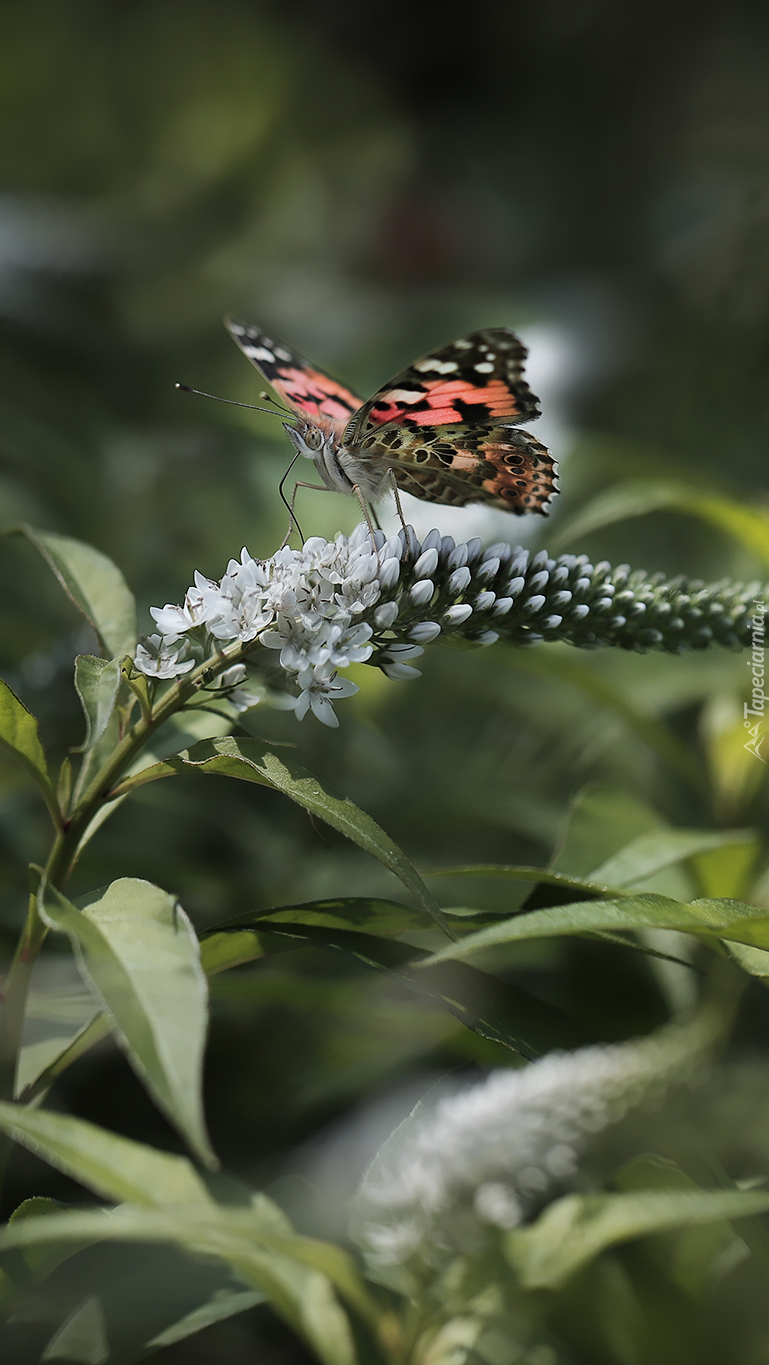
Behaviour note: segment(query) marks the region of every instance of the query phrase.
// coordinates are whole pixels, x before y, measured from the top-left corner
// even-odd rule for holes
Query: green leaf
[[[754,837],[744,842],[737,841],[698,855],[693,859],[692,868],[701,895],[714,898],[729,897],[740,899],[755,899],[749,895],[755,881],[754,870],[761,851],[761,838],[754,830]]]
[[[4,1319],[17,1307],[24,1297],[65,1261],[89,1244],[89,1238],[78,1242],[51,1240],[34,1244],[19,1252],[10,1252],[7,1262],[7,1271],[0,1271],[0,1311]],[[34,1219],[39,1222],[46,1217],[60,1215],[66,1207],[51,1199],[43,1197],[33,1197],[22,1202],[10,1216],[9,1227],[24,1219]]]
[[[314,901],[245,913],[217,923],[212,929],[216,932],[237,930],[241,928],[258,928],[260,924],[294,924],[319,929],[323,928],[364,931],[379,937],[394,938],[407,933],[434,927],[429,916],[399,902],[367,897],[348,897]]]
[[[15,1098],[20,1099],[23,1093],[32,1087],[41,1075],[59,1059],[63,1052],[69,1050],[73,1041],[84,1031],[81,1029],[69,1036],[57,1035],[24,1045],[19,1056],[16,1079],[16,1091]]]
[[[769,951],[729,941],[727,947],[729,954],[745,972],[762,980],[765,985],[769,986]]]
[[[766,565],[769,565],[769,510],[745,504],[674,481],[640,479],[619,484],[601,493],[558,530],[553,547],[565,546],[597,530],[620,521],[658,511],[673,511],[696,517],[733,537]]]
[[[211,927],[200,943],[201,967],[208,977],[279,952],[290,951],[302,943],[345,954],[372,970],[395,974],[419,994],[425,994],[455,1015],[465,1026],[530,1058],[556,1046],[574,1046],[586,1040],[565,1014],[544,1004],[521,988],[502,984],[494,978],[470,968],[432,977],[412,970],[427,954],[406,944],[377,941],[427,927],[432,922],[421,912],[403,904],[379,899],[350,897],[319,901],[248,913]],[[104,1016],[97,1016],[52,1058],[19,1096],[27,1102],[45,1091],[67,1067],[107,1034],[109,1028]]]
[[[194,769],[207,774],[228,776],[272,787],[336,829],[380,862],[398,877],[419,903],[450,937],[451,932],[436,901],[407,857],[373,819],[347,798],[339,795],[289,757],[279,757],[259,740],[225,737],[200,742],[184,753],[143,770],[132,782],[134,786]]]
[[[120,658],[134,652],[137,636],[136,611],[134,599],[120,571],[108,557],[89,545],[70,537],[37,530],[24,523],[12,529],[24,535],[38,550],[49,565],[69,598],[97,633],[102,651],[110,658]]]
[[[91,1296],[80,1304],[69,1316],[47,1344],[40,1358],[41,1362],[63,1360],[75,1365],[106,1365],[110,1358],[110,1350],[106,1332],[106,1323],[100,1300],[95,1296]]]
[[[89,900],[79,911],[54,888],[41,888],[41,914],[49,925],[68,934],[74,946],[80,971],[99,1005],[106,1009],[112,1032],[155,1101],[206,1164],[213,1169],[218,1164],[207,1137],[202,1107],[202,1066],[207,1024],[207,984],[200,962],[198,942],[188,918],[173,896],[145,881],[123,877]]]
[[[506,1254],[525,1289],[558,1289],[575,1273],[607,1247],[638,1237],[725,1219],[737,1219],[769,1211],[769,1193],[737,1190],[655,1191],[626,1194],[569,1195],[550,1205],[533,1225],[507,1233]]]
[[[375,899],[350,897],[308,903],[263,913],[278,915],[282,922],[304,921],[317,928],[326,926],[332,928],[365,927],[374,935],[393,936],[415,929],[423,929],[430,920],[422,913],[401,903]],[[50,1039],[23,1049],[19,1074],[19,1099],[27,1102],[45,1092],[60,1074],[108,1033],[109,1027],[104,1015],[98,1015],[82,1027],[70,1040]],[[277,939],[275,935],[261,936],[253,930],[260,917],[258,912],[227,921],[225,932],[219,924],[200,943],[201,967],[208,977],[281,950],[289,951],[296,945],[289,939]],[[237,932],[235,927],[242,921],[245,926],[243,932]]]
[[[603,884],[611,884],[624,887],[648,878],[670,866],[708,851],[730,845],[751,843],[754,836],[752,830],[727,830],[713,831],[670,829],[663,828],[639,835],[590,873],[590,880]]]
[[[45,752],[40,741],[37,721],[6,683],[0,678],[0,743],[13,754],[38,786],[55,823],[59,827],[61,820],[54,786],[49,771]]]
[[[757,947],[769,948],[769,914],[759,907],[734,900],[700,899],[686,904],[651,892],[612,900],[586,901],[524,913],[469,935],[459,943],[449,945],[428,959],[428,965],[468,957],[478,952],[504,944],[538,938],[575,935],[603,931],[624,932],[647,928],[679,930],[707,938],[727,939]]]
[[[56,1052],[48,1046],[53,1043],[53,1039],[45,1040],[45,1051],[32,1051],[40,1045],[32,1044],[22,1049],[17,1080],[17,1099],[24,1104],[29,1104],[34,1099],[46,1093],[55,1080],[73,1063],[109,1034],[110,1026],[104,1014],[100,1013],[94,1016],[62,1047],[63,1039],[59,1039],[59,1046]]]
[[[71,1116],[0,1101],[0,1130],[47,1162],[104,1198],[120,1201],[127,1200],[140,1205],[197,1204],[209,1202],[206,1188],[187,1159],[158,1151]],[[34,1219],[40,1234],[28,1242],[51,1240],[42,1231],[44,1222],[52,1236],[53,1218]]]
[[[328,951],[340,952],[372,970],[395,975],[416,992],[425,995],[455,1015],[465,1026],[530,1058],[554,1047],[577,1046],[587,1039],[566,1015],[540,1001],[521,988],[499,982],[493,977],[467,967],[432,974],[413,970],[428,954],[405,943],[386,942],[390,936],[424,928],[430,921],[416,910],[397,902],[355,897],[319,901],[246,914],[211,927],[200,943],[201,966],[208,977],[306,943]],[[109,1026],[102,1014],[91,1021],[57,1054],[19,1096],[26,1102],[45,1092],[61,1073],[107,1034]],[[350,930],[349,925],[368,926],[369,933]]]
[[[204,1304],[187,1314],[146,1343],[147,1349],[152,1348],[157,1349],[181,1341],[213,1324],[227,1319],[266,1301],[266,1294],[257,1290],[219,1290]]]
[[[353,1365],[355,1357],[349,1321],[334,1293],[333,1285],[372,1325],[377,1319],[377,1310],[358,1273],[352,1258],[338,1247],[280,1230],[268,1200],[262,1196],[247,1210],[222,1206],[151,1209],[129,1207],[81,1213],[66,1213],[57,1218],[29,1219],[22,1226],[0,1229],[0,1250],[32,1246],[55,1237],[57,1241],[108,1240],[174,1243],[189,1252],[222,1261],[263,1294],[316,1351],[325,1365]]]
[[[740,1259],[747,1251],[746,1242],[736,1235],[728,1221],[720,1220],[708,1224],[678,1228],[656,1239],[654,1246],[649,1248],[654,1260],[664,1268],[665,1274],[695,1299],[713,1287],[718,1258],[723,1266],[725,1257]],[[671,1159],[649,1154],[644,1154],[633,1159],[615,1174],[612,1180],[613,1188],[622,1194],[649,1190],[696,1191],[701,1187]]]
[[[586,1041],[585,1036],[566,1015],[517,986],[499,981],[494,977],[463,965],[432,967],[425,952],[404,943],[359,932],[296,922],[293,911],[299,907],[254,915],[259,956],[272,951],[270,940],[307,944],[342,953],[370,969],[391,974],[412,989],[438,1003],[474,1032],[500,1043],[529,1059],[556,1047],[576,1047]],[[213,926],[213,935],[219,953],[220,927]],[[238,961],[243,961],[245,945],[239,944]],[[243,929],[234,931],[234,938],[242,940]]]
[[[630,792],[612,784],[592,783],[578,792],[570,806],[566,823],[559,845],[550,865],[550,870],[593,881],[593,871],[639,836],[666,829],[665,823],[653,808]]]
[[[115,707],[121,679],[121,665],[119,659],[106,660],[92,655],[78,655],[75,661],[75,687],[83,709],[86,721],[86,737],[78,752],[84,752],[92,748],[104,735]]]
[[[212,933],[201,940],[201,963],[207,976],[213,976],[237,966],[259,960],[269,953],[270,949],[258,933],[244,931],[239,933]],[[286,944],[286,951],[290,950],[291,944]]]
[[[752,849],[755,837],[752,830],[715,831],[683,830],[662,828],[636,837],[584,878],[526,865],[467,865],[430,870],[430,876],[464,876],[476,878],[494,878],[535,882],[569,891],[606,895],[615,895],[626,886],[652,876],[670,866],[708,851],[729,847],[747,845]]]
[[[175,754],[201,739],[227,730],[233,724],[225,718],[197,711],[187,711],[171,717],[152,737],[149,744],[143,748],[126,774],[128,778],[145,768],[149,768],[170,754]],[[103,737],[84,755],[73,796],[73,805],[110,756],[119,741],[119,718],[117,712],[113,712]],[[79,843],[77,853],[78,858],[87,844],[100,827],[124,800],[129,792],[125,791],[112,800],[101,804]]]

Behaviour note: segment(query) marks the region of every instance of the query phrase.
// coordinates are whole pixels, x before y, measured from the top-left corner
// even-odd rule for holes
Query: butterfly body
[[[296,416],[283,424],[298,453],[312,459],[325,486],[343,493],[359,492],[367,502],[375,502],[392,488],[393,478],[399,489],[429,501],[458,507],[474,501],[520,514],[531,512],[546,514],[555,491],[555,462],[545,447],[518,424],[540,416],[539,403],[522,377],[526,348],[509,328],[480,330],[424,357],[364,402],[326,373],[257,328],[234,321],[227,324],[232,337]]]

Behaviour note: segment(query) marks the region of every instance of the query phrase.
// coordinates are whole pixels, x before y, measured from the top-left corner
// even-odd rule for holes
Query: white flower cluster
[[[480,1084],[441,1099],[431,1108],[424,1101],[387,1141],[364,1178],[353,1207],[357,1236],[372,1261],[382,1266],[402,1265],[420,1252],[429,1261],[456,1242],[457,1228],[465,1239],[472,1226],[513,1227],[542,1200],[549,1188],[568,1179],[576,1171],[579,1150],[588,1136],[623,1118],[633,1105],[661,1096],[671,1082],[693,1068],[714,1038],[713,1019],[708,1014],[687,1025],[671,1025],[648,1038],[623,1044],[587,1047],[571,1054],[552,1054],[520,1070],[497,1070]]]
[[[300,550],[282,549],[265,562],[254,559],[244,548],[239,561],[231,560],[220,584],[197,573],[182,605],[150,609],[159,632],[140,643],[135,656],[136,669],[153,678],[168,679],[185,674],[213,648],[254,642],[276,653],[281,668],[301,689],[293,705],[300,720],[310,710],[327,726],[339,725],[331,703],[359,690],[353,682],[338,678],[338,670],[371,658],[373,627],[361,617],[378,602],[381,590],[378,574],[381,565],[364,524],[349,537],[339,535],[333,543],[314,536]],[[239,672],[223,679],[231,685],[246,676],[245,666],[238,665]]]
[[[533,554],[502,542],[483,548],[478,538],[459,544],[434,529],[420,542],[410,526],[389,538],[361,523],[349,538],[339,534],[333,542],[314,536],[299,550],[282,549],[268,560],[255,560],[245,549],[218,584],[198,573],[182,605],[153,609],[158,631],[140,643],[134,659],[137,670],[156,680],[173,680],[223,651],[244,657],[266,697],[266,674],[280,674],[272,702],[292,706],[301,719],[310,709],[325,725],[337,725],[332,702],[358,690],[350,680],[339,680],[338,670],[366,660],[396,681],[419,676],[411,662],[439,635],[456,634],[481,647],[503,639],[522,647],[556,639],[587,648],[612,645],[644,652],[654,648],[678,653],[718,643],[727,647],[750,643],[755,596],[761,585],[698,584],[632,573],[628,565],[590,564],[585,556],[550,558],[545,550]],[[239,659],[235,673],[222,658],[219,684],[230,692],[247,674]],[[255,703],[257,696],[243,692],[230,698],[242,710]]]

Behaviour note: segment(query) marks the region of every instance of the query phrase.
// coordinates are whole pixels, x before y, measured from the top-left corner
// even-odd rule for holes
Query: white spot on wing
[[[424,398],[424,394],[421,390],[419,391],[403,389],[392,389],[387,392],[386,399],[393,402],[415,403]]]
[[[474,370],[479,373],[492,373],[494,369],[493,362],[488,361],[478,363],[473,366]]]
[[[456,371],[458,367],[456,361],[441,361],[434,357],[428,357],[423,360],[415,364],[414,368],[421,372],[436,372],[442,374],[452,373]]]
[[[253,346],[248,348],[247,354],[251,358],[268,362],[273,364],[275,358],[272,352],[268,350],[263,346]]]
[[[275,355],[280,359],[286,361],[290,361],[292,357],[290,353],[286,349],[279,347],[275,347]]]

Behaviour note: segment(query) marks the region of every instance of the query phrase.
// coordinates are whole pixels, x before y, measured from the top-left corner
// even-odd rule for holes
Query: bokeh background
[[[5,526],[20,520],[88,540],[115,560],[136,592],[149,631],[148,605],[180,600],[195,568],[216,579],[244,543],[255,555],[272,552],[286,528],[277,488],[291,451],[277,420],[176,392],[176,380],[243,402],[257,402],[262,383],[221,327],[226,312],[258,321],[365,395],[427,349],[480,326],[513,325],[531,348],[531,382],[545,409],[537,430],[561,461],[561,499],[550,521],[408,503],[416,528],[564,549],[707,579],[760,573],[748,550],[689,515],[666,511],[570,536],[568,521],[601,492],[629,479],[674,479],[757,505],[765,499],[769,403],[769,10],[757,0],[487,0],[485,6],[306,0],[2,0],[0,59],[0,506]],[[459,862],[546,862],[574,795],[589,782],[617,786],[679,826],[765,821],[759,765],[720,742],[740,711],[745,661],[730,655],[673,658],[579,654],[553,645],[526,654],[501,646],[481,652],[431,647],[420,682],[398,685],[361,666],[359,696],[341,705],[339,732],[270,711],[249,721],[256,733],[297,744],[297,757],[372,813],[423,870]],[[395,986],[307,949],[215,984],[208,1095],[214,1143],[237,1178],[271,1185],[305,1226],[338,1232],[344,1194],[376,1142],[434,1077],[451,1067],[484,1068],[510,1058]],[[199,928],[248,909],[336,894],[399,893],[383,871],[278,797],[253,787],[186,778],[145,788],[120,810],[83,857],[73,895],[123,875],[142,876],[176,892]],[[42,721],[44,738],[59,759],[83,737],[71,661],[94,646],[29,545],[13,537],[0,544],[0,668]],[[575,943],[532,950],[509,970],[607,1039],[654,1026],[669,1005],[653,967],[615,949]],[[146,1141],[177,1142],[110,1045],[75,1066],[51,1102]],[[0,762],[0,928],[9,951],[25,908],[25,863],[45,856],[45,820],[10,760]],[[167,1362],[298,1358],[301,1353],[276,1322],[256,1313],[157,1355]],[[84,1007],[66,953],[52,944],[38,976],[40,1029],[67,1032]],[[298,503],[305,532],[330,535],[357,522],[354,502],[305,492]],[[27,1156],[17,1157],[11,1205],[33,1191],[73,1197],[73,1188]],[[511,884],[436,881],[446,903],[510,905]],[[656,726],[705,765],[711,778],[697,787],[670,758]]]

